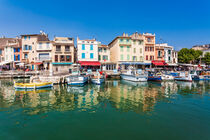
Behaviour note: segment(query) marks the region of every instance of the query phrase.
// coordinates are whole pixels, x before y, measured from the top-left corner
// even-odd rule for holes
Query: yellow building
[[[112,42],[108,45],[110,49],[110,61],[113,62],[117,63],[117,67],[121,66],[122,69],[127,69],[128,65],[132,65],[137,68],[141,68],[145,66],[146,65],[150,65],[150,63],[144,63],[144,48],[145,42],[144,44],[145,39],[144,35],[142,35],[136,32],[130,36],[127,35],[129,34],[125,34],[125,33],[121,36],[116,37]]]
[[[69,71],[69,69],[74,62],[75,47],[74,46],[74,40],[73,38],[65,37],[55,37],[53,41],[52,54],[52,61],[53,73],[68,73]]]

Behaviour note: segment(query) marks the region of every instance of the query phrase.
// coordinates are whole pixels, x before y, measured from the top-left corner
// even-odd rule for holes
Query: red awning
[[[169,64],[165,63],[165,61],[157,60],[153,60],[152,63],[153,65],[158,66],[165,66]]]
[[[41,62],[36,62],[31,64],[35,65],[41,65],[43,63]]]
[[[78,62],[82,65],[80,66],[100,66],[101,65],[100,62],[96,61],[80,61]]]

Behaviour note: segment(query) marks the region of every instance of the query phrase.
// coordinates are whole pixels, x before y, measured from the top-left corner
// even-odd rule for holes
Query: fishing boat
[[[189,74],[185,72],[180,72],[178,77],[173,78],[178,81],[181,81],[192,82],[192,78],[191,74]]]
[[[123,73],[120,75],[123,80],[126,80],[136,82],[144,82],[148,80],[148,73],[147,75],[144,71],[140,70],[136,70],[131,68],[125,73]]]
[[[210,80],[210,72],[208,71],[200,71],[197,76],[195,76],[193,80]]]
[[[105,82],[105,76],[104,75],[99,73],[98,71],[97,73],[91,76],[91,82],[94,84],[100,85]]]
[[[41,82],[39,83],[14,83],[15,90],[16,89],[37,89],[46,88],[53,87],[53,83],[51,82]]]
[[[73,76],[69,76],[66,78],[67,84],[67,85],[72,86],[84,86],[88,81],[88,77],[84,75],[71,75]]]
[[[162,81],[162,78],[161,73],[157,73],[149,72],[148,79],[148,81]]]

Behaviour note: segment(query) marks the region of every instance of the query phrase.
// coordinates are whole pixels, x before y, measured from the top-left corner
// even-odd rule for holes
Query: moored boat
[[[134,69],[130,69],[125,73],[123,73],[120,75],[123,80],[126,80],[136,82],[144,82],[148,80],[148,75],[141,70],[138,70],[138,71]]]
[[[44,82],[46,83],[42,82],[44,83],[14,83],[15,90],[16,89],[35,89],[46,88],[53,87],[53,83],[51,82]]]
[[[87,83],[88,79],[88,77],[84,75],[73,75],[71,76],[70,76],[66,78],[67,84],[67,85],[72,86],[83,86]]]
[[[101,74],[98,72],[96,74],[91,76],[91,82],[94,84],[100,85],[105,82],[105,76]]]
[[[174,77],[171,75],[166,74],[162,74],[161,77],[163,81],[167,81],[174,80]]]
[[[192,82],[192,78],[191,74],[187,74],[184,72],[180,72],[178,77],[173,78],[178,81],[181,81]]]
[[[148,76],[148,81],[162,81],[162,78],[161,73],[154,73],[150,72]]]

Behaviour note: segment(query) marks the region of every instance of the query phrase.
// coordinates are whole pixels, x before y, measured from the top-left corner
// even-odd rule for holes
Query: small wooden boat
[[[15,90],[16,89],[37,89],[44,88],[53,87],[53,83],[51,82],[47,82],[45,83],[14,83]]]
[[[125,73],[120,74],[121,78],[124,80],[126,80],[136,82],[144,82],[148,80],[148,75],[143,72],[142,70],[138,70],[138,71],[134,69],[130,69]]]
[[[181,81],[192,82],[192,78],[191,74],[187,74],[184,72],[180,72],[178,77],[173,78],[178,81]]]

